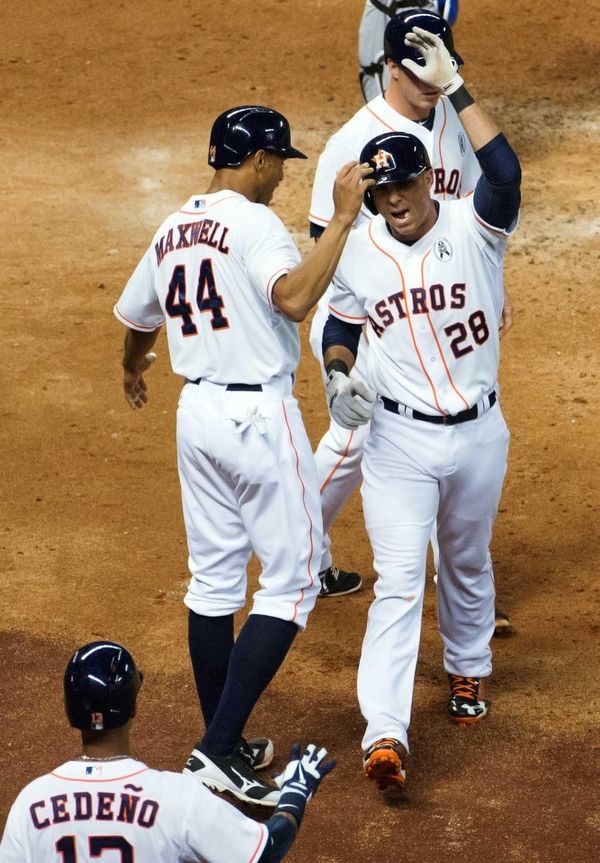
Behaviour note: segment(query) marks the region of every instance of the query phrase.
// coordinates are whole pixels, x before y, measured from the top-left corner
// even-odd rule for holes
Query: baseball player
[[[440,37],[416,26],[406,37],[406,43],[423,54],[424,66],[406,58],[402,64],[430,87],[443,91],[460,117],[483,171],[473,194],[459,200],[437,201],[429,194],[436,175],[421,136],[392,130],[374,137],[363,149],[360,160],[373,164],[375,185],[366,192],[365,203],[376,216],[351,233],[335,278],[323,340],[329,407],[338,423],[351,429],[371,419],[370,433],[364,448],[362,498],[377,578],[359,665],[357,694],[367,725],[363,740],[365,774],[383,787],[404,784],[410,715],[421,622],[427,546],[433,524],[437,520],[439,559],[437,595],[439,627],[444,644],[444,665],[450,679],[449,717],[458,724],[477,723],[485,717],[490,703],[484,697],[483,680],[491,674],[490,640],[494,630],[494,586],[489,546],[505,473],[509,435],[498,401],[499,327],[503,302],[502,267],[508,237],[516,227],[520,202],[520,166],[506,139],[470,96],[447,47]],[[361,392],[350,375],[364,324],[369,335],[368,376],[370,388]]]
[[[399,14],[409,11],[426,11],[438,13],[451,25],[455,23],[458,13],[458,0],[366,0],[359,26],[358,41],[359,67],[359,80],[364,100],[367,102],[384,92],[389,85],[390,77],[384,58],[384,50],[383,45],[385,28],[390,19]]]
[[[68,663],[64,679],[65,710],[71,726],[81,730],[82,754],[27,785],[19,794],[10,811],[0,846],[0,863],[40,863],[45,860],[63,863],[100,859],[130,863],[135,861],[221,863],[274,863],[283,859],[295,838],[306,804],[335,762],[325,762],[326,750],[309,745],[301,756],[297,745],[283,775],[280,801],[271,818],[262,824],[254,821],[186,775],[152,769],[130,755],[130,731],[142,678],[131,655],[123,646],[109,641],[98,641],[79,648]]]
[[[302,261],[289,233],[268,205],[283,175],[284,160],[306,157],[291,145],[289,122],[278,112],[262,106],[242,106],[222,113],[211,129],[208,163],[216,171],[206,193],[194,195],[161,225],[115,306],[115,316],[127,326],[123,363],[125,396],[132,407],[141,409],[148,399],[144,374],[150,364],[149,354],[163,323],[166,327],[172,369],[184,378],[177,414],[178,465],[191,575],[185,603],[189,609],[189,650],[206,731],[190,756],[186,767],[199,781],[251,803],[274,807],[279,791],[255,773],[272,759],[272,744],[266,737],[248,745],[241,735],[253,707],[283,661],[298,631],[304,628],[319,589],[317,558],[322,539],[319,488],[312,451],[292,389],[299,352],[298,325],[327,287],[361,203],[370,167],[349,163],[340,170],[335,186],[335,214],[319,245]],[[263,566],[251,611],[234,644],[234,614],[246,604],[247,564],[253,549]]]
[[[385,31],[385,58],[390,71],[390,83],[385,95],[379,95],[361,109],[331,137],[319,159],[313,185],[310,213],[310,234],[317,239],[327,225],[332,213],[331,191],[336,173],[349,158],[358,158],[363,145],[375,135],[393,130],[409,132],[420,137],[428,150],[434,171],[433,197],[440,200],[448,200],[463,196],[473,189],[480,174],[480,168],[467,136],[450,101],[440,93],[415,77],[401,63],[407,58],[422,65],[424,61],[418,51],[405,44],[405,36],[415,25],[426,29],[442,38],[458,67],[464,63],[455,48],[451,29],[444,19],[432,12],[409,11],[401,13],[389,21]],[[325,570],[332,565],[329,536],[329,529],[349,496],[361,481],[361,464],[363,443],[368,433],[368,425],[349,430],[340,428],[333,419],[316,452],[317,466],[321,487],[324,539],[320,570]],[[327,319],[328,293],[319,302],[311,323],[310,342],[313,353],[321,365],[324,380],[321,345],[323,328]],[[357,360],[351,375],[358,381],[366,380],[367,343],[363,337],[360,342]],[[332,583],[332,592],[343,593],[360,587],[360,577],[342,572],[338,586]],[[511,304],[506,296],[501,335],[510,328]],[[498,633],[511,626],[506,613],[498,609],[496,618]],[[356,227],[374,217],[364,205],[356,221]],[[435,534],[432,539],[436,558]]]

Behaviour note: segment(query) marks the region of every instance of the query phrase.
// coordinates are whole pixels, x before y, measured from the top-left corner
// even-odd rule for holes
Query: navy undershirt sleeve
[[[325,230],[325,227],[317,224],[311,221],[309,224],[310,228],[309,227],[310,233],[310,237],[316,239],[320,238],[320,237]]]
[[[293,843],[298,829],[291,823],[289,819],[278,815],[275,813],[265,824],[269,833],[269,837],[261,855],[256,863],[278,863],[282,860]]]
[[[503,134],[500,133],[475,153],[483,172],[477,183],[474,194],[474,208],[478,215],[489,225],[506,230],[513,225],[518,215],[521,198],[520,194],[521,168],[517,157]]]
[[[343,321],[330,314],[323,329],[322,344],[322,353],[324,354],[328,347],[336,345],[341,345],[345,347],[356,357],[362,329],[361,325],[353,324]]]

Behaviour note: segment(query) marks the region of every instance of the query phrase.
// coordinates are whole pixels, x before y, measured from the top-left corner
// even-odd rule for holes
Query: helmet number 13
[[[210,312],[211,316],[211,326],[213,330],[229,329],[229,322],[222,312],[224,301],[217,291],[211,258],[206,258],[201,261],[196,292],[196,307],[202,313]],[[181,317],[181,333],[185,336],[198,335],[198,330],[193,320],[194,310],[192,304],[186,297],[187,288],[186,283],[186,269],[184,265],[175,265],[168,288],[165,306],[166,312],[172,318]]]

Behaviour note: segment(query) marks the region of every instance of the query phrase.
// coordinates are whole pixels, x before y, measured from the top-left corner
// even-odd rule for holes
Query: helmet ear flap
[[[378,215],[378,211],[375,205],[372,194],[371,187],[365,191],[364,196],[364,203],[368,210],[374,215]]]

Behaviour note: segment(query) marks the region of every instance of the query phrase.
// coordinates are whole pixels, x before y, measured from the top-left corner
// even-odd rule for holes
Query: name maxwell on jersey
[[[177,225],[178,238],[175,243],[174,228],[169,229],[167,233],[158,240],[154,247],[158,265],[160,265],[166,254],[173,251],[198,245],[207,245],[224,254],[229,254],[229,249],[225,244],[225,239],[229,229],[218,222],[210,219],[204,219],[199,221]]]

